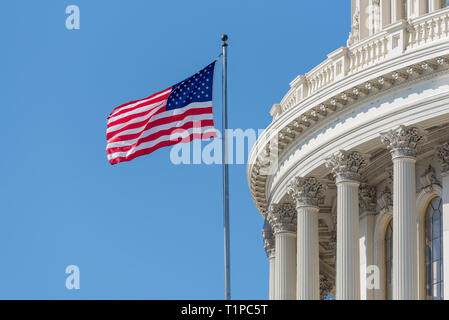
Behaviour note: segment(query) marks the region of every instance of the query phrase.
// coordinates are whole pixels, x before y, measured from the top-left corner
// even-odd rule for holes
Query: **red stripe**
[[[188,143],[196,139],[205,140],[211,138],[216,137],[215,133],[207,133],[207,139],[206,134],[192,133],[190,136],[183,139],[179,137],[179,140],[173,140],[163,141],[152,147],[147,149],[143,149],[136,152],[126,157],[119,157],[109,160],[110,164],[113,165],[123,162],[130,161],[137,157],[150,154],[156,150],[160,148],[174,145],[178,143]]]
[[[108,143],[127,140],[138,138],[143,132],[153,127],[170,123],[184,120],[187,116],[196,115],[208,114],[212,114],[212,107],[206,108],[200,108],[190,109],[181,114],[178,115],[161,118],[151,121],[151,118],[140,122],[131,124],[121,129],[107,134]],[[129,129],[139,128],[144,125],[144,126],[140,132],[132,134],[117,136],[119,133]],[[157,112],[157,114],[161,112]]]
[[[113,115],[111,114],[107,119],[108,121],[120,115],[146,106],[167,100],[169,95],[170,95],[170,92],[168,92],[168,93],[158,98],[143,102],[133,107],[123,109],[119,111],[115,114]]]
[[[109,148],[106,149],[107,154],[112,154],[118,152],[127,152],[138,146],[143,143],[149,142],[157,139],[162,136],[170,136],[175,130],[182,129],[186,130],[190,129],[194,127],[194,122],[188,122],[183,125],[178,127],[173,127],[165,130],[161,130],[141,139],[140,139],[131,145],[121,147]],[[197,128],[200,129],[203,127],[214,126],[214,120],[201,120],[201,126]]]
[[[162,92],[172,89],[174,87],[170,87],[166,89],[149,96],[145,98],[132,101],[121,105],[115,108],[114,109],[110,114],[111,117],[114,113],[115,112],[120,109],[127,106],[144,100],[149,99],[158,95]],[[169,91],[168,94],[170,93]]]

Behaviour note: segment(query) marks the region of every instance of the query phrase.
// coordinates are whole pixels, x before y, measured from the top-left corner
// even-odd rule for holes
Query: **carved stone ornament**
[[[331,280],[326,276],[322,274],[320,274],[320,296],[321,300],[325,300],[323,299],[329,294],[331,294],[333,288],[333,284]]]
[[[332,170],[332,173],[336,176],[337,180],[349,180],[360,181],[363,170],[366,166],[368,162],[366,156],[357,151],[339,151],[328,159],[326,162],[327,167]]]
[[[435,170],[430,164],[429,166],[424,173],[420,178],[421,188],[421,190],[425,190],[427,192],[432,192],[433,190],[433,186],[436,185],[441,186],[441,183],[437,178]]]
[[[297,221],[296,210],[296,206],[290,203],[284,203],[282,204],[272,204],[269,209],[267,220],[273,230],[275,235],[278,233],[289,232],[296,232]]]
[[[359,195],[359,199],[360,213],[369,212],[375,212],[377,203],[376,202],[376,188],[371,186],[367,184],[362,184],[360,187]]]
[[[442,168],[442,172],[445,173],[449,173],[449,142],[442,145],[437,148],[437,156],[440,162]]]
[[[268,258],[269,259],[273,258],[275,255],[275,238],[271,229],[269,228],[265,229],[262,230],[262,231],[264,243],[264,248]]]
[[[381,192],[378,200],[379,208],[381,213],[390,212],[392,212],[393,202],[392,194],[391,190],[387,187],[385,187],[384,191]]]
[[[351,46],[359,42],[360,40],[360,14],[358,8],[354,13],[353,17],[352,21],[353,20],[352,26],[347,43],[348,46]]]
[[[392,186],[394,178],[394,171],[393,166],[390,166],[386,168],[385,171],[387,174],[386,183],[391,186]]]
[[[299,177],[295,177],[289,184],[287,189],[287,193],[296,201],[297,206],[318,206],[319,203],[324,197],[327,185],[320,181],[316,178],[312,177],[305,178]]]
[[[400,126],[399,128],[381,134],[381,140],[388,148],[394,157],[416,157],[417,148],[420,143],[424,141],[424,133],[419,129],[415,127],[408,128],[404,126]]]

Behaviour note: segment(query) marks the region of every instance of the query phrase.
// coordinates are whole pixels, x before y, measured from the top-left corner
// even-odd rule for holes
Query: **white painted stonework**
[[[449,7],[440,7],[446,2],[438,0],[351,0],[352,28],[347,45],[328,55],[328,59],[305,75],[298,76],[282,101],[270,110],[273,119],[250,153],[247,177],[253,199],[261,215],[266,216],[269,226],[264,235],[270,270],[270,299],[320,299],[329,294],[339,299],[428,299],[438,290],[440,298],[449,299]],[[437,198],[442,198],[441,246],[442,250],[440,283],[429,283],[426,253],[431,249],[435,258],[437,250],[427,241],[426,220],[429,204]],[[392,255],[387,257],[386,235],[388,226],[392,227]],[[377,270],[378,282],[367,280],[367,270]],[[275,157],[279,165],[268,175],[263,174],[270,165]]]

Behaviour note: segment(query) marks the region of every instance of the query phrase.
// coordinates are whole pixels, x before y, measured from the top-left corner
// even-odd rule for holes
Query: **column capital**
[[[392,154],[393,159],[399,157],[404,157],[415,158],[418,145],[425,140],[425,132],[416,127],[407,127],[402,125],[398,128],[388,131],[390,132],[381,133],[381,140],[383,144],[385,144]]]
[[[318,207],[319,201],[321,201],[324,197],[327,186],[328,185],[314,177],[303,178],[301,177],[295,177],[289,184],[287,189],[287,193],[295,200],[297,207],[306,206],[311,206]]]
[[[275,235],[279,233],[295,233],[297,224],[297,218],[295,205],[288,203],[284,203],[282,204],[272,204],[269,209],[267,220],[270,225],[273,229]]]
[[[440,162],[442,168],[442,172],[445,174],[449,174],[449,142],[447,142],[437,147],[437,156]]]
[[[268,259],[274,258],[275,254],[275,238],[271,228],[266,228],[268,229],[263,229],[262,232],[264,243],[264,248],[267,255]]]
[[[365,183],[362,183],[360,187],[359,196],[359,201],[360,213],[362,214],[368,212],[375,213],[376,211],[376,195],[377,193],[376,188]]]
[[[326,166],[333,171],[332,172],[336,177],[337,183],[343,181],[350,181],[359,182],[361,179],[361,174],[368,163],[367,156],[357,151],[344,151],[342,150],[333,155],[326,161]]]

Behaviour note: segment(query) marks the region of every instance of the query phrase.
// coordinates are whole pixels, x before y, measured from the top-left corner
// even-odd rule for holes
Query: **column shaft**
[[[297,300],[320,300],[319,279],[319,248],[318,225],[318,214],[319,208],[311,206],[302,206],[297,208]]]
[[[392,1],[390,0],[385,1],[385,0],[384,1],[380,1],[381,11],[381,26],[384,27],[392,23],[394,21],[391,21],[392,15],[392,11],[391,5],[392,7]]]
[[[404,18],[403,13],[401,0],[392,0],[391,3],[391,23],[394,23],[399,21]]]
[[[441,0],[430,0],[430,6],[429,11],[431,12],[435,12],[435,11],[440,9],[441,7]]]
[[[446,172],[443,176],[442,182],[443,190],[442,198],[443,204],[443,220],[442,218],[443,224],[443,268],[444,290],[444,299],[449,301],[449,172]]]
[[[276,276],[275,278],[276,286],[275,295],[277,300],[296,300],[296,237],[294,233],[283,232],[276,234],[275,244],[276,246],[275,271]]]
[[[393,194],[393,294],[393,299],[398,300],[414,300],[418,298],[417,283],[418,278],[417,267],[417,232],[415,208],[416,202],[415,158],[409,157],[393,157],[394,169]]]
[[[374,300],[374,290],[371,286],[371,283],[368,283],[368,268],[374,265],[374,235],[375,215],[371,214],[365,214],[365,216],[361,219],[360,224],[360,260],[361,300]]]
[[[337,289],[336,296],[337,300],[356,300],[360,299],[360,277],[359,254],[359,202],[358,193],[359,183],[354,181],[338,181],[337,177],[337,271],[337,277],[336,281]]]
[[[271,256],[270,258],[269,256],[269,300],[275,300],[275,256]]]

